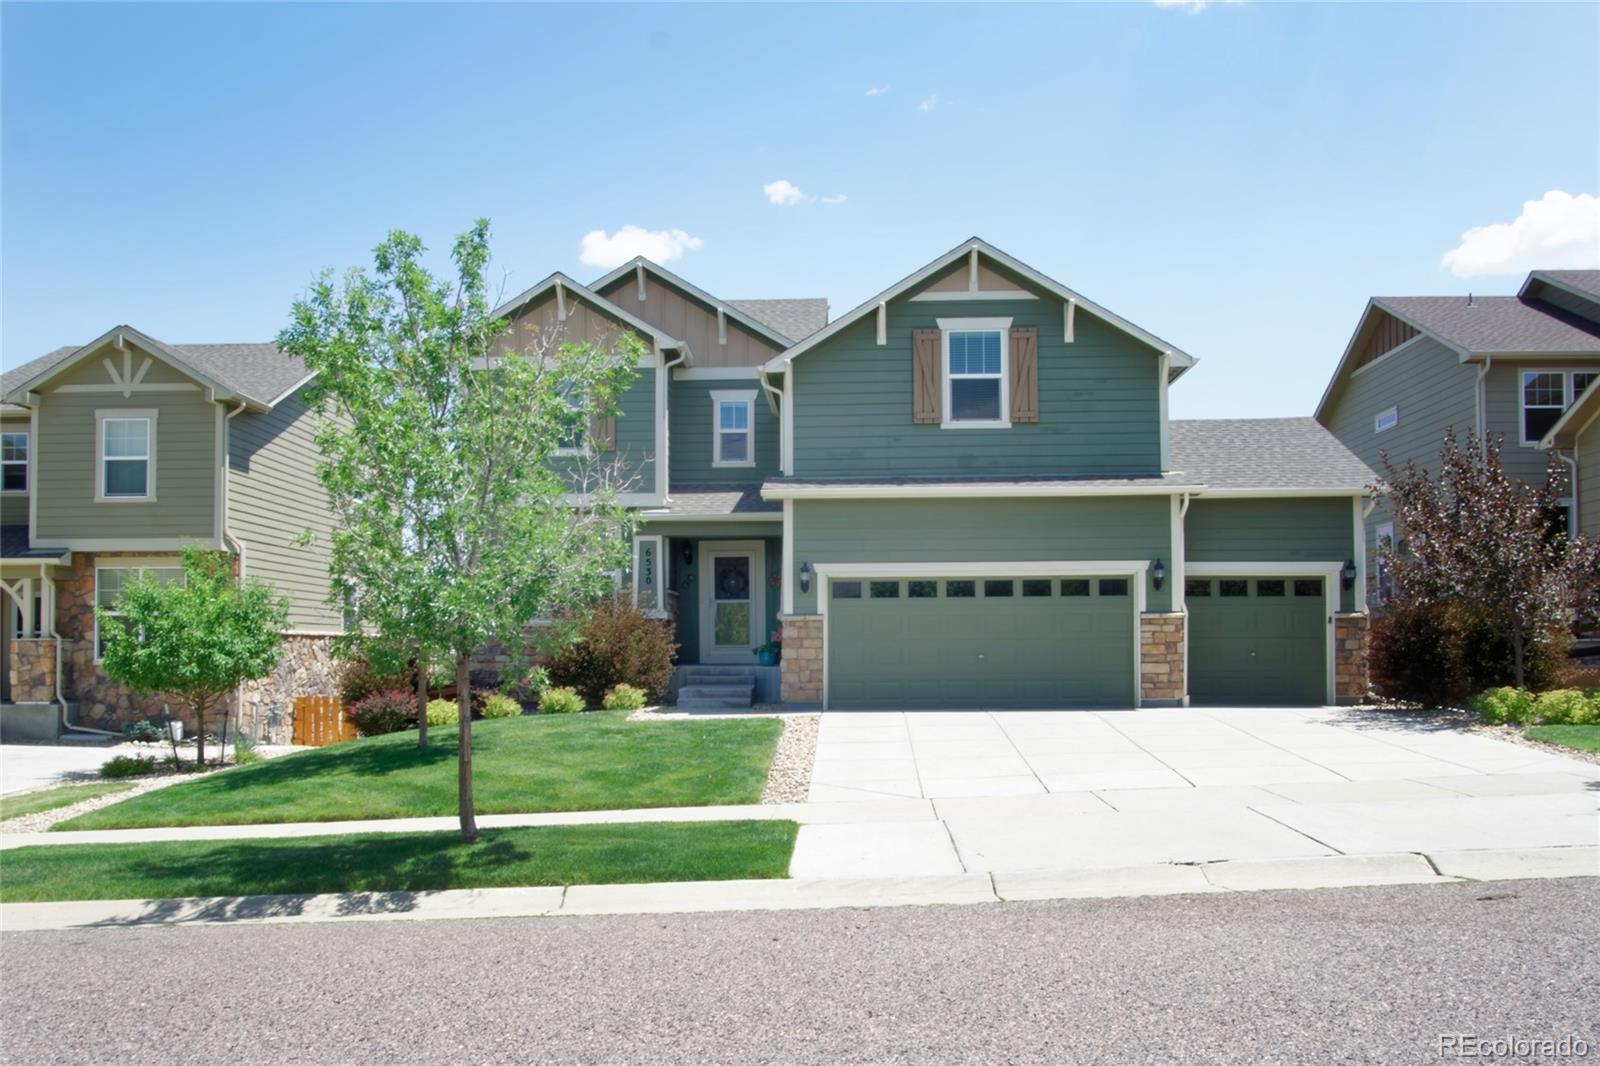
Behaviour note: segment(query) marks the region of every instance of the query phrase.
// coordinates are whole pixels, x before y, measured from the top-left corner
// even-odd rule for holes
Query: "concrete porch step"
[[[686,683],[711,679],[736,679],[742,682],[747,680],[753,682],[756,675],[756,669],[751,666],[721,665],[707,665],[693,664],[677,668]]]
[[[753,697],[754,684],[753,680],[743,684],[687,684],[680,688],[678,695],[680,703],[685,700],[712,699],[729,699],[742,700],[747,706]]]
[[[695,699],[681,698],[675,706],[678,711],[749,711],[753,703],[748,697],[742,698],[701,698]]]

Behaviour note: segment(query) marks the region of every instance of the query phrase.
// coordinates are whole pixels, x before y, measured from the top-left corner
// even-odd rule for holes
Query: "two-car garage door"
[[[1086,706],[1129,706],[1135,701],[1135,598],[1129,576],[989,577],[835,579],[827,583],[829,707],[837,708],[1040,708]]]

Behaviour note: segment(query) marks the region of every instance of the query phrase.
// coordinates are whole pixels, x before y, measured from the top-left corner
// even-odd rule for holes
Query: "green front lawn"
[[[620,809],[755,803],[759,800],[782,725],[776,718],[628,723],[626,712],[520,717],[473,724],[474,791],[479,814]],[[414,731],[343,743],[240,767],[133,797],[58,824],[56,830],[377,819],[456,814],[456,727],[430,727],[430,749],[419,752]]]
[[[434,890],[461,888],[786,878],[798,826],[789,820],[691,823],[611,824],[484,830],[476,843],[464,844],[455,833],[369,834],[287,839],[161,842],[142,844],[35,846],[5,852],[0,902]]]
[[[7,819],[59,808],[107,794],[124,791],[134,787],[134,782],[92,782],[84,784],[63,785],[51,788],[0,797],[0,820]]]
[[[1532,739],[1547,743],[1588,752],[1600,752],[1600,725],[1545,725],[1532,727],[1526,730],[1526,736]]]

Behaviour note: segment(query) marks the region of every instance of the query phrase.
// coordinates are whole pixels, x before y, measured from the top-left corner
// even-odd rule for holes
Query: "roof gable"
[[[972,279],[982,280],[984,266],[998,267],[1000,278],[1009,273],[1022,281],[1064,301],[1072,311],[1079,308],[1169,357],[1173,378],[1195,363],[1196,359],[1167,342],[1104,308],[977,237],[973,237],[872,297],[767,363],[765,369],[770,372],[781,372],[787,364],[877,310],[879,306],[915,290],[941,291],[933,287],[947,280],[945,276],[964,258],[968,261]],[[1003,290],[985,290],[975,282],[964,292],[957,287],[951,296],[969,297],[988,291],[1011,295]]]
[[[725,318],[732,320],[776,350],[781,351],[794,343],[794,339],[737,304],[742,303],[760,303],[764,301],[723,301],[645,257],[639,256],[616,268],[594,282],[592,288],[614,300],[622,300],[624,288],[631,277],[637,285],[641,274],[650,276],[697,304],[714,318],[720,311]],[[803,301],[771,301],[797,304]]]
[[[1575,445],[1577,436],[1589,428],[1600,416],[1600,380],[1595,380],[1574,402],[1541,440],[1541,446],[1547,449],[1555,447],[1571,447]]]
[[[499,305],[491,313],[492,318],[511,316],[546,297],[553,297],[559,305],[569,297],[588,305],[602,314],[652,340],[658,348],[679,350],[689,354],[688,346],[670,334],[641,319],[561,272],[555,272],[540,282]]]

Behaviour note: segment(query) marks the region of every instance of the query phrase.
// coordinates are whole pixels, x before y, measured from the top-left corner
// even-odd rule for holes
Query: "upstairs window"
[[[0,435],[0,490],[7,492],[25,492],[28,487],[28,464],[29,434],[25,432],[8,432]]]
[[[755,391],[732,392],[726,391],[712,391],[713,420],[713,467],[749,467],[755,465],[755,450],[753,430]]]
[[[1556,423],[1564,412],[1600,375],[1600,371],[1587,369],[1578,371],[1548,370],[1526,371],[1521,374],[1521,444],[1535,447]]]
[[[1009,426],[1006,369],[1010,319],[939,319],[944,342],[944,424],[950,426]]]
[[[155,498],[153,452],[155,417],[154,411],[135,413],[119,412],[97,412],[99,447],[99,474],[96,499],[101,500],[146,500]]]
[[[571,421],[565,425],[563,432],[558,439],[555,454],[560,455],[581,455],[585,453],[587,442],[587,428],[584,414],[586,407],[585,398],[580,390],[570,387],[562,387],[561,392],[562,399],[566,402],[572,416]]]

